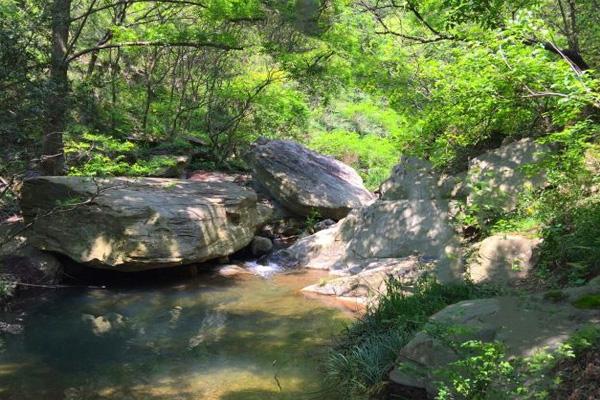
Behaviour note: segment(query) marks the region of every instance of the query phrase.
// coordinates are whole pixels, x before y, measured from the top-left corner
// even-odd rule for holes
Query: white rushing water
[[[283,267],[277,264],[271,262],[266,265],[259,264],[255,261],[251,261],[244,264],[247,268],[250,271],[254,274],[265,278],[269,278],[275,274],[283,271]]]

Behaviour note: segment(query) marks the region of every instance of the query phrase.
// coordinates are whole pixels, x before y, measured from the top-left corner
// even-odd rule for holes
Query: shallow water
[[[164,282],[160,284],[140,284],[138,288],[110,286],[108,290],[64,289],[30,311],[24,318],[25,331],[19,335],[2,335],[0,343],[0,398],[9,400],[76,399],[212,400],[335,399],[333,393],[324,391],[319,363],[329,341],[351,318],[346,312],[300,295],[299,289],[320,279],[320,273],[313,270],[300,273],[271,276],[267,279],[252,275],[224,278],[203,273],[192,280]],[[15,317],[6,313],[0,320]]]

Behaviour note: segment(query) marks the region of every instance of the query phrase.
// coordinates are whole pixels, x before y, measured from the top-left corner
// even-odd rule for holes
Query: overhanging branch
[[[121,5],[129,5],[135,3],[164,3],[175,4],[185,6],[195,6],[203,8],[208,8],[204,3],[198,1],[186,0],[119,0],[109,4],[102,6],[90,9],[83,14],[78,16],[71,19],[70,22],[74,22],[88,17],[91,14],[115,7]]]
[[[75,53],[67,59],[68,63],[86,54],[101,50],[126,47],[180,47],[203,48],[212,48],[231,51],[234,50],[243,50],[245,47],[238,46],[234,46],[223,43],[209,42],[201,42],[183,41],[179,42],[157,41],[134,41],[132,42],[128,42],[105,44],[85,49]]]

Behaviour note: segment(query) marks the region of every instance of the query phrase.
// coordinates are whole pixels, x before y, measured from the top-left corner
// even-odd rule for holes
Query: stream
[[[172,277],[136,282],[110,282],[105,289],[72,288],[55,291],[22,315],[15,310],[2,313],[1,321],[19,321],[25,329],[17,335],[4,334],[0,335],[0,398],[7,400],[71,400],[79,399],[152,400],[202,400],[335,399],[334,395],[325,388],[320,363],[330,341],[353,318],[350,312],[302,295],[299,290],[323,277],[325,272],[304,270],[285,274],[253,265],[255,274],[223,278],[213,272],[204,272],[193,278]]]

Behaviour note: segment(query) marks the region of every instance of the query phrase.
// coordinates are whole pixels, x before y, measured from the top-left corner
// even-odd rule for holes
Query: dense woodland
[[[31,175],[156,176],[166,169],[176,168],[181,156],[189,157],[188,170],[245,171],[244,152],[259,137],[293,139],[354,166],[372,191],[386,178],[401,155],[414,155],[429,160],[440,172],[455,173],[464,171],[471,157],[516,139],[532,137],[559,150],[532,169],[546,171],[550,184],[541,191],[524,192],[514,213],[502,213],[490,207],[464,208],[456,220],[467,237],[480,238],[499,232],[532,232],[544,238],[537,275],[546,287],[583,284],[600,273],[600,2],[595,0],[69,0],[0,0],[0,218],[6,218],[18,212],[15,202],[17,182]],[[377,353],[348,355],[348,348],[373,350],[349,339],[338,358],[331,358],[330,376],[351,395],[375,392],[383,377]],[[422,305],[435,298],[436,306],[476,295],[436,287],[423,289]],[[350,333],[363,338],[366,330],[390,322],[379,314]],[[446,398],[478,398],[477,389],[450,388]],[[490,358],[471,367],[485,373],[499,361],[492,349],[486,353]],[[430,315],[434,309],[410,316],[415,319]]]
[[[523,205],[516,215],[484,215],[486,210],[465,210],[463,224],[481,231],[507,228],[517,224],[545,228],[551,239],[558,235],[593,237],[600,213],[595,206],[598,146],[599,78],[594,68],[600,63],[597,1],[363,1],[65,1],[48,2],[5,0],[1,4],[0,125],[2,145],[2,175],[6,181],[36,173],[106,176],[123,175],[153,175],[177,164],[177,155],[191,156],[191,169],[244,169],[243,152],[256,137],[292,138],[353,165],[373,191],[385,178],[402,153],[428,158],[438,169],[453,172],[463,171],[469,158],[508,140],[529,136],[561,147],[561,152],[537,168],[547,169],[553,186],[540,195],[523,196]],[[559,259],[580,265],[568,274],[585,275],[596,255],[567,249],[558,242],[551,250],[560,253]],[[573,218],[588,221],[580,233],[571,231]],[[9,203],[10,190],[4,190],[2,202]]]

